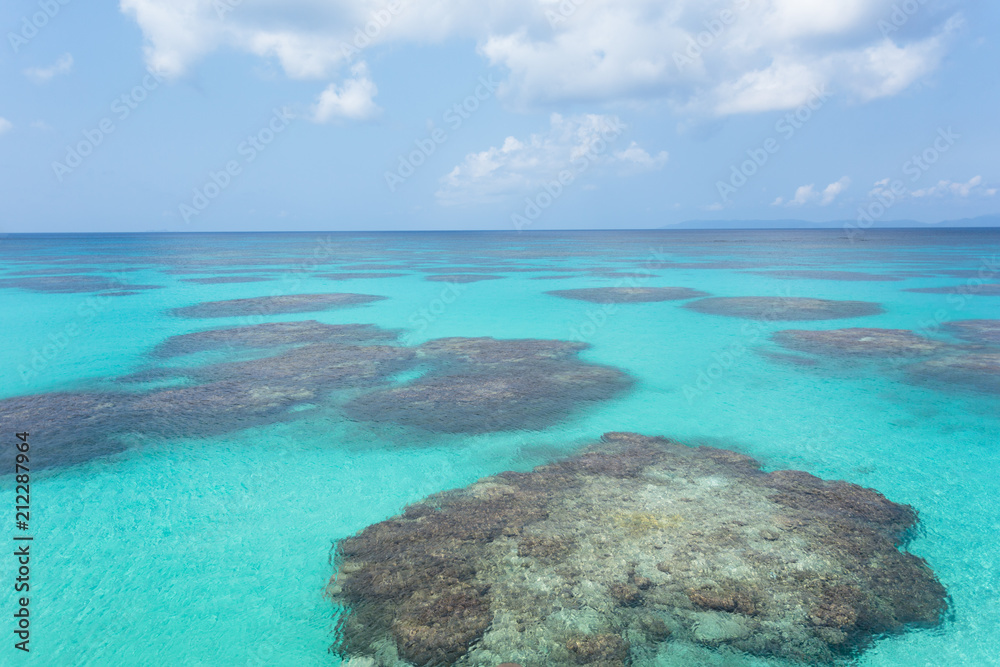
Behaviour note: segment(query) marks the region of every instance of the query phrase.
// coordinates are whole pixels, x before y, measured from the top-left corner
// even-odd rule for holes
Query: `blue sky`
[[[932,222],[1000,213],[998,45],[1000,10],[996,3],[949,0],[506,0],[123,0],[119,3],[85,3],[80,0],[10,0],[0,7],[0,184],[2,232],[50,231],[658,228],[688,220],[797,219],[816,221],[855,219],[865,210],[881,225],[901,218]]]

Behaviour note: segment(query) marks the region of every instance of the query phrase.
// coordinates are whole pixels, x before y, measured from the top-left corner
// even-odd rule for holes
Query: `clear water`
[[[998,396],[900,383],[893,374],[819,371],[776,362],[758,353],[775,329],[862,326],[919,330],[934,321],[1000,317],[1000,296],[977,295],[964,300],[903,289],[968,283],[938,272],[966,268],[1000,281],[1000,232],[875,230],[853,243],[838,231],[767,231],[478,234],[342,234],[10,236],[0,243],[4,272],[90,267],[95,275],[166,287],[120,298],[2,288],[0,398],[106,385],[107,379],[147,367],[151,348],[171,335],[248,321],[183,319],[166,315],[167,309],[207,301],[283,293],[358,292],[390,297],[366,307],[269,317],[273,321],[359,322],[404,329],[408,345],[443,336],[586,339],[585,359],[622,368],[638,381],[624,397],[582,410],[547,431],[464,436],[422,434],[346,421],[322,402],[301,411],[296,419],[207,439],[160,440],[138,437],[125,453],[32,475],[32,652],[16,662],[35,665],[332,665],[333,609],[324,595],[331,542],[399,512],[407,503],[506,469],[526,470],[612,430],[627,430],[728,447],[756,457],[769,469],[793,468],[870,487],[919,510],[922,529],[908,549],[926,559],[951,594],[951,617],[940,627],[882,639],[856,661],[860,665],[1000,665],[1000,413]],[[547,290],[620,285],[623,279],[587,274],[560,280],[532,280],[554,268],[632,271],[653,265],[655,277],[638,280],[642,285],[693,287],[721,296],[797,296],[876,301],[886,313],[854,320],[764,324],[748,331],[745,320],[700,314],[673,302],[603,306],[545,295]],[[749,262],[763,268],[909,273],[899,282],[784,280],[745,272]],[[204,285],[181,281],[177,268],[227,274],[249,268],[275,278],[267,282]],[[460,267],[505,278],[451,287],[423,279],[435,267]],[[396,265],[405,277],[332,281],[315,276],[367,264]],[[4,582],[2,635],[10,642],[15,594]],[[765,664],[761,661],[719,656],[719,664]],[[4,511],[4,535],[15,533],[12,512]],[[3,558],[3,582],[12,581],[12,558]],[[13,506],[12,477],[6,475],[3,494]],[[660,664],[684,663],[664,650]],[[5,664],[14,649],[0,648]]]

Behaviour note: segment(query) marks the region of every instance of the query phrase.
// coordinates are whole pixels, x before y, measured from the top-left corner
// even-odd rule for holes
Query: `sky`
[[[1000,3],[951,0],[195,0],[5,0],[0,12],[0,232],[388,230],[666,228],[689,220],[865,220],[868,225],[909,219],[931,223],[1000,213],[1000,84]]]

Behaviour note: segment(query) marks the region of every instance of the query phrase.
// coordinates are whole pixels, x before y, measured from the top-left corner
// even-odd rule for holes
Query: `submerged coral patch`
[[[860,272],[820,270],[775,270],[773,271],[748,271],[747,273],[773,278],[790,280],[805,279],[840,281],[868,281],[877,282],[900,281],[901,277],[884,274],[876,274]]]
[[[944,348],[945,344],[919,336],[908,330],[902,330],[867,328],[850,328],[834,330],[790,330],[778,331],[771,336],[773,340],[784,347],[794,350],[832,356],[884,357],[889,356],[919,356],[932,354]]]
[[[904,291],[908,292],[934,294],[963,295],[1000,296],[1000,283],[984,283],[978,281],[976,282],[953,286],[917,288],[911,288]]]
[[[713,297],[686,303],[684,307],[707,314],[767,321],[804,321],[861,317],[879,314],[884,311],[879,304],[860,301],[840,301],[800,297]]]
[[[589,401],[608,399],[630,386],[632,381],[618,369],[581,362],[576,355],[586,344],[547,340],[437,339],[415,348],[396,345],[397,333],[369,325],[329,325],[313,321],[274,323],[210,330],[171,337],[153,350],[151,357],[163,359],[209,350],[230,353],[219,362],[186,366],[148,366],[114,382],[150,385],[145,391],[84,392],[43,394],[0,401],[0,417],[10,424],[45,424],[47,452],[39,465],[67,465],[123,449],[121,442],[136,434],[155,436],[206,436],[293,418],[303,405],[348,399],[335,392],[351,389],[353,399],[344,406],[350,417],[367,421],[387,421],[439,432],[465,433],[544,428],[567,416],[575,408]],[[252,356],[255,349],[269,349],[267,356]]]
[[[966,320],[947,323],[944,327],[955,335],[966,340],[980,343],[991,344],[1000,344],[1000,320],[982,319],[978,320]]]
[[[220,284],[241,283],[262,282],[272,280],[272,278],[265,276],[217,276],[213,277],[193,278],[180,279],[184,282],[202,284]]]
[[[371,279],[380,279],[400,277],[407,274],[398,273],[352,272],[343,272],[341,273],[334,273],[318,274],[314,277],[330,280],[338,280]]]
[[[385,299],[387,297],[360,294],[340,293],[302,294],[258,297],[200,303],[193,305],[174,309],[169,312],[175,316],[191,318],[215,318],[245,316],[264,316],[282,314],[320,311],[338,308],[362,305]]]
[[[958,390],[969,390],[993,394],[1000,394],[1000,352],[988,349],[971,349],[967,351],[956,349],[954,353],[909,366],[907,370],[910,379],[921,384],[930,384],[936,388],[951,391]]]
[[[489,338],[451,338],[431,341],[417,348],[419,359],[431,365],[432,371],[405,385],[379,390],[352,400],[345,408],[349,418],[366,421],[391,422],[432,431],[452,433],[478,433],[517,429],[536,430],[545,428],[563,419],[576,407],[587,402],[610,399],[631,386],[629,377],[615,368],[581,362],[575,354],[587,345],[557,341],[533,340],[497,340]]]
[[[0,422],[13,431],[30,431],[34,440],[46,442],[44,447],[33,447],[31,453],[31,468],[38,469],[60,465],[70,465],[121,451],[126,448],[122,441],[110,436],[122,404],[127,401],[127,395],[105,392],[54,392],[43,394],[16,397],[0,400]],[[0,452],[0,463],[5,471],[13,470],[16,451],[14,447],[5,447]]]
[[[502,276],[487,274],[467,274],[457,273],[455,274],[429,275],[424,278],[428,281],[456,283],[469,283],[492,280],[502,279]]]
[[[399,332],[384,330],[369,324],[352,324],[332,325],[308,320],[296,322],[263,323],[256,325],[202,331],[170,337],[153,350],[153,356],[166,358],[214,349],[235,348],[266,348],[297,344],[332,342],[355,344],[377,341],[395,341]]]
[[[293,392],[301,389],[316,392],[337,388],[369,386],[409,367],[415,356],[413,349],[386,345],[347,345],[336,343],[316,343],[292,348],[276,355],[247,360],[195,367],[189,371],[189,376],[199,380],[216,382],[225,381],[252,386],[256,385]]]
[[[16,288],[38,292],[55,293],[82,293],[124,289],[133,290],[141,290],[158,289],[162,287],[157,285],[139,285],[125,284],[118,280],[92,275],[58,275],[52,276],[13,278],[0,279],[0,288]]]
[[[347,612],[339,618],[336,652],[379,667],[448,665],[583,665],[620,667],[654,655],[661,641],[823,664],[856,653],[882,634],[901,631],[911,624],[937,624],[946,610],[946,592],[922,559],[898,549],[917,520],[912,508],[891,502],[875,491],[794,471],[761,472],[757,461],[734,452],[706,447],[690,448],[666,439],[614,432],[584,453],[525,473],[505,472],[458,490],[437,494],[335,545],[337,572],[327,591]]]
[[[549,291],[547,294],[564,298],[604,304],[654,302],[699,298],[708,296],[708,294],[699,290],[682,287],[608,287],[606,288],[587,288]]]

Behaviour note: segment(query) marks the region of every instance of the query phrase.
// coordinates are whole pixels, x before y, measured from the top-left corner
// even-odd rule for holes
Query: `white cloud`
[[[926,188],[917,190],[910,193],[913,197],[939,197],[949,195],[956,197],[965,198],[975,194],[986,196],[992,196],[998,192],[996,188],[981,187],[983,180],[981,176],[977,175],[965,183],[942,180],[933,186]]]
[[[647,170],[659,169],[669,160],[669,154],[665,151],[660,151],[656,156],[652,156],[633,140],[626,149],[614,152],[614,157],[618,160],[624,163],[629,163],[640,169]]]
[[[830,204],[849,186],[851,181],[849,177],[845,176],[835,182],[830,184],[823,190],[820,205],[825,206]]]
[[[814,190],[814,184],[807,185],[804,185],[797,188],[794,197],[788,202],[787,206],[797,206],[806,204],[813,200],[819,196]]]
[[[372,100],[379,90],[369,77],[367,66],[362,62],[351,68],[353,77],[345,80],[342,85],[331,83],[320,95],[312,110],[312,120],[322,123],[341,118],[355,120],[365,120],[373,117],[379,113],[380,109]]]
[[[0,117],[0,135],[5,133],[13,128],[13,124],[5,118]]]
[[[583,172],[596,165],[625,167],[627,171],[656,169],[662,166],[668,157],[666,152],[660,152],[654,157],[633,141],[625,150],[613,151],[612,145],[626,128],[620,119],[613,115],[587,115],[568,117],[551,114],[549,131],[532,135],[523,141],[509,135],[502,144],[477,153],[470,153],[441,180],[441,186],[436,195],[440,203],[448,205],[496,202],[514,194],[529,192],[559,178],[560,173],[569,172],[574,179]]]
[[[875,26],[890,17],[898,0],[676,0],[393,0],[143,0],[121,0],[122,10],[136,19],[146,39],[146,58],[151,66],[177,76],[214,49],[227,47],[278,60],[289,77],[323,79],[357,59],[366,47],[394,43],[430,43],[452,38],[476,43],[480,55],[509,74],[501,93],[514,104],[535,105],[551,102],[661,99],[689,112],[722,115],[792,108],[804,102],[818,86],[860,101],[897,94],[934,70],[944,56],[952,34],[961,26],[957,16],[934,27],[932,14],[907,25],[907,39],[898,31],[885,38]],[[219,12],[218,5],[232,5],[231,11]]]
[[[803,185],[797,188],[793,197],[786,202],[783,197],[778,197],[772,202],[771,206],[800,206],[812,203],[817,203],[822,206],[826,206],[832,203],[849,185],[851,181],[849,177],[845,176],[837,181],[829,184],[821,191],[817,191],[814,184]]]
[[[38,67],[28,68],[24,70],[24,74],[33,81],[40,84],[45,83],[57,75],[66,74],[72,70],[73,62],[73,58],[70,53],[66,53],[58,59],[55,63],[48,67]]]

